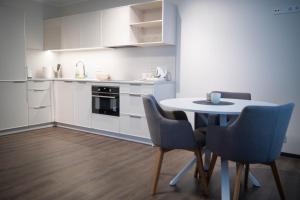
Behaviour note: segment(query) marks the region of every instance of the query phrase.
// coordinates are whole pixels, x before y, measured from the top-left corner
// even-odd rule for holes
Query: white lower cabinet
[[[29,108],[29,125],[36,125],[41,124],[48,123],[52,121],[51,107],[49,106],[39,106],[41,107]]]
[[[55,121],[61,123],[62,123],[73,125],[74,123],[74,107],[75,109],[74,102],[74,82],[68,81],[55,81],[54,84],[55,114]]]
[[[149,131],[146,118],[144,116],[125,114],[121,114],[120,117],[120,132],[126,134],[141,137],[146,138],[150,138]]]
[[[28,126],[28,115],[27,92],[27,85],[26,81],[22,81],[18,82],[0,82],[0,118],[0,130],[4,130],[9,129],[23,127]]]
[[[51,86],[51,82],[49,81],[29,81],[28,84],[28,93],[27,91],[28,97],[28,115],[29,119],[28,120],[29,125],[36,125],[41,124],[48,123],[52,122],[52,111]]]
[[[119,131],[119,117],[115,116],[104,115],[100,114],[92,114],[92,127],[93,129],[97,129],[111,132],[115,132],[118,133]]]
[[[74,115],[74,125],[83,127],[90,128],[91,126],[91,84],[86,82],[77,82],[76,84],[75,82],[75,86],[74,97],[75,95],[74,102],[74,106],[75,104],[74,110],[75,108]]]

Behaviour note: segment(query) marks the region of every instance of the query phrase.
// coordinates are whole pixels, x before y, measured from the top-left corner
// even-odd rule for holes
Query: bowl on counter
[[[111,78],[110,74],[102,71],[97,71],[96,74],[96,79],[102,81],[107,80],[111,80]]]

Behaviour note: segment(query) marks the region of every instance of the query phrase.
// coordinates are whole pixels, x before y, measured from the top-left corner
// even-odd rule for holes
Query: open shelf
[[[153,21],[141,22],[137,23],[133,23],[132,22],[131,27],[141,28],[145,28],[158,27],[162,26],[162,20],[155,20]]]
[[[130,19],[131,23],[149,22],[152,21],[162,20],[162,1],[156,1],[147,3],[140,4],[136,4],[131,6],[131,12]]]

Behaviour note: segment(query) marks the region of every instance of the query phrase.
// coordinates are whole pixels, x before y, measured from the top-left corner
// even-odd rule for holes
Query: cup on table
[[[220,103],[221,99],[221,93],[216,92],[212,92],[211,94],[210,92],[210,99],[213,104],[217,104]]]

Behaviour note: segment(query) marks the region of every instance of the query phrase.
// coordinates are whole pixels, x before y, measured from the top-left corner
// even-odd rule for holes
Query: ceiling
[[[61,7],[68,6],[73,4],[77,4],[77,3],[89,1],[90,0],[33,0],[35,1],[46,4],[54,6]]]

